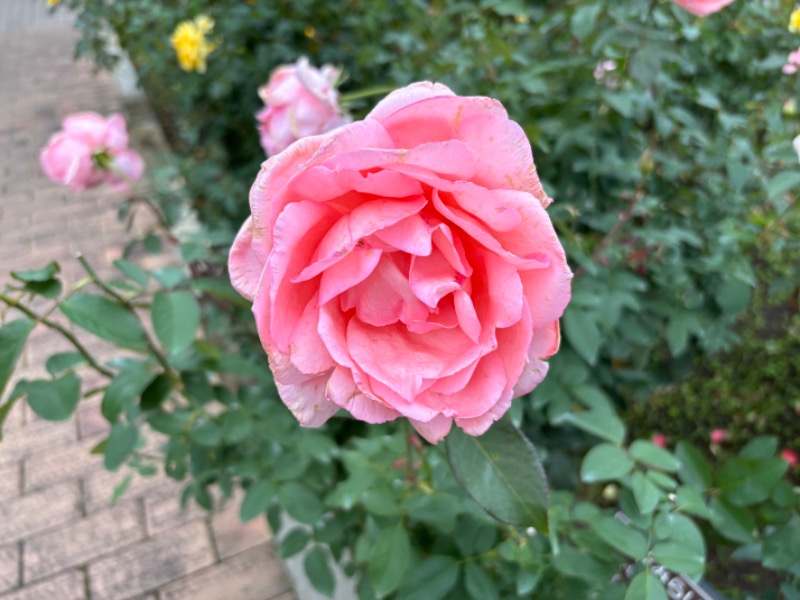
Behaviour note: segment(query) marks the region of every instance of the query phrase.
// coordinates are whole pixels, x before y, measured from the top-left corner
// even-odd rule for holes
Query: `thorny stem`
[[[41,324],[60,333],[63,337],[67,339],[84,358],[91,367],[103,375],[110,378],[114,378],[114,372],[104,367],[97,362],[91,354],[77,339],[72,333],[59,324],[39,315],[18,301],[0,292],[0,301],[18,310],[36,322]]]

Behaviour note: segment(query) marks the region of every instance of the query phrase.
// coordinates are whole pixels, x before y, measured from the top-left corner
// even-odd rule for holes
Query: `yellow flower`
[[[789,21],[788,30],[793,33],[797,33],[800,32],[800,8],[797,8],[791,13]]]
[[[209,17],[204,15],[200,15],[193,20],[182,21],[176,28],[171,37],[171,43],[176,52],[180,67],[186,71],[196,71],[203,74],[206,69],[206,58],[215,49],[215,45],[206,40],[206,35],[212,31],[215,22]]]
[[[60,0],[47,0],[48,7],[52,7],[58,4]]]

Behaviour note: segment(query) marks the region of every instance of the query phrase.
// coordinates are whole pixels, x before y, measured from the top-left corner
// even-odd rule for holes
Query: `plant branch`
[[[86,360],[91,367],[103,375],[110,378],[114,378],[114,372],[104,367],[97,362],[91,354],[77,339],[73,334],[61,325],[37,314],[33,311],[18,301],[0,292],[0,301],[11,307],[15,308],[36,322],[58,332],[72,344],[75,348]]]

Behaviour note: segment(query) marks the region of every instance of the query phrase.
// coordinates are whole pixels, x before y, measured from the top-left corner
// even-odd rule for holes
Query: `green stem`
[[[98,363],[87,349],[79,342],[75,336],[61,325],[39,315],[21,303],[9,297],[4,294],[0,293],[0,301],[11,307],[15,308],[36,322],[58,332],[70,342],[75,348],[86,360],[90,366],[103,375],[110,378],[114,378],[114,372],[104,367]]]
[[[102,280],[91,266],[83,255],[79,254],[77,258],[93,282],[97,285],[107,294],[116,300],[122,306],[130,311],[141,324],[141,319],[129,300],[120,294]],[[148,348],[153,355],[164,370],[165,375],[170,379],[172,384],[180,391],[182,387],[180,379],[175,373],[164,355],[143,327]]]
[[[342,103],[346,103],[355,100],[388,93],[398,88],[394,85],[385,85],[383,86],[377,86],[363,90],[346,93],[339,96]]]

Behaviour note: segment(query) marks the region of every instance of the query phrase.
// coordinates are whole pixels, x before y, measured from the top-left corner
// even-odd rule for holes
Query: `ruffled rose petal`
[[[384,121],[394,113],[408,106],[423,100],[436,97],[455,97],[455,93],[449,88],[441,83],[423,82],[418,82],[399,89],[392,92],[379,102],[367,116],[368,120]]]
[[[329,376],[320,376],[298,384],[286,385],[276,381],[276,386],[282,400],[297,419],[300,424],[305,427],[320,427],[339,410],[339,406],[328,400],[325,394]]]
[[[453,268],[438,250],[427,256],[412,256],[409,278],[410,287],[418,298],[430,308],[436,308],[440,300],[446,295],[460,289],[459,277],[464,278],[456,273]]]
[[[326,398],[332,403],[346,409],[357,419],[373,424],[382,423],[393,420],[400,416],[397,412],[384,405],[360,391],[354,383],[352,374],[343,368],[336,368],[327,383]]]
[[[346,255],[343,259],[329,267],[322,274],[320,284],[319,303],[322,304],[327,302],[366,279],[374,270],[381,258],[382,251],[374,249],[356,249]]]
[[[431,444],[438,444],[449,432],[452,426],[453,419],[442,415],[438,415],[429,421],[424,422],[413,419],[408,420],[418,433]]]
[[[290,348],[290,359],[293,365],[301,372],[308,375],[316,376],[327,372],[336,366],[331,357],[317,330],[319,321],[319,311],[317,294],[307,304],[292,333]]]
[[[252,301],[255,295],[264,266],[264,262],[253,251],[253,225],[252,218],[248,217],[236,237],[230,251],[228,263],[229,273],[232,286],[244,297]]]

